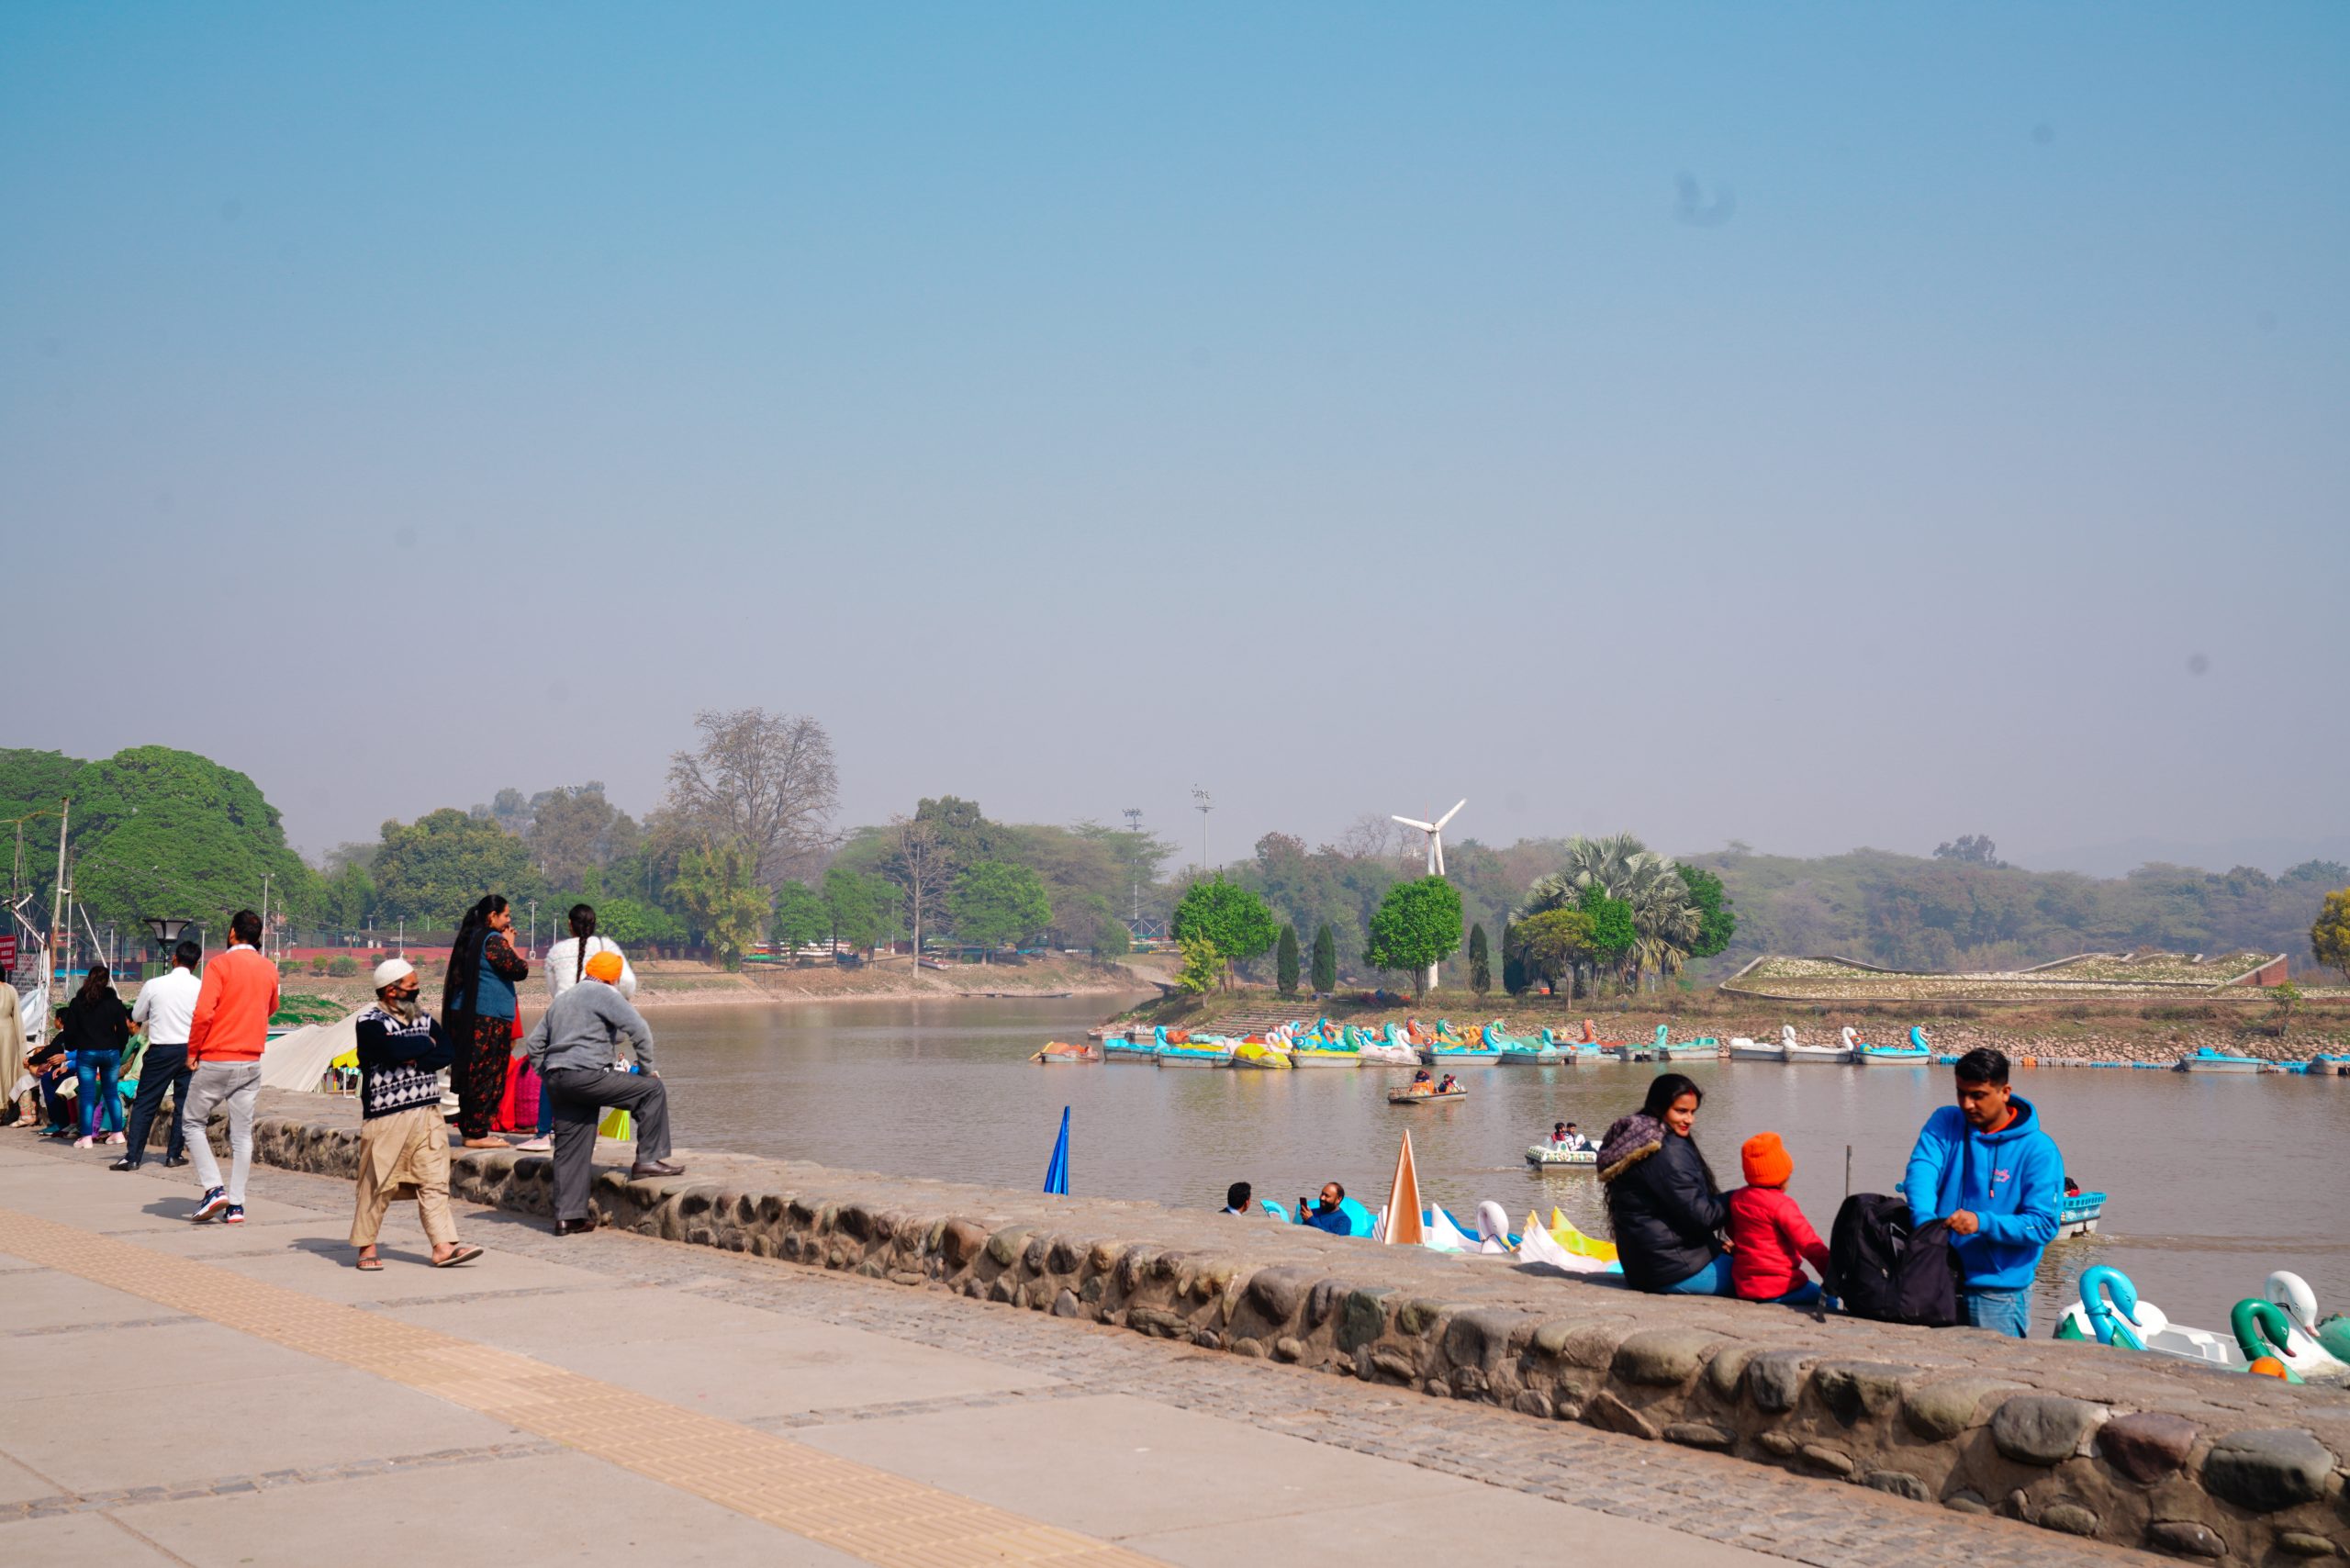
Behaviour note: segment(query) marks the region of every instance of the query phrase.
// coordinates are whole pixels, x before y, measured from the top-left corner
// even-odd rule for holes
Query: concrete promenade
[[[464,1206],[460,1225],[489,1255],[462,1271],[430,1270],[410,1206],[395,1212],[380,1274],[350,1268],[347,1182],[260,1167],[244,1226],[190,1226],[185,1172],[111,1173],[93,1156],[0,1136],[0,1294],[10,1332],[0,1339],[0,1560],[11,1563],[310,1564],[453,1551],[509,1562],[807,1562],[1546,1563],[1586,1554],[1659,1568],[1744,1564],[2120,1563],[2153,1558],[1723,1458],[1166,1344],[1123,1331],[778,1262],[609,1232],[559,1240],[519,1215]]]

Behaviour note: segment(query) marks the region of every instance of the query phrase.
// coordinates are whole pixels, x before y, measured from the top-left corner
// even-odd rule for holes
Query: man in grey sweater
[[[554,1189],[557,1235],[576,1234],[594,1228],[588,1200],[598,1123],[608,1108],[625,1108],[635,1119],[636,1143],[632,1179],[682,1174],[682,1168],[666,1161],[670,1148],[666,1089],[654,1068],[652,1033],[643,1018],[614,985],[621,968],[618,952],[605,952],[588,959],[584,979],[556,998],[525,1040],[525,1050],[554,1105]],[[616,1063],[619,1047],[625,1037],[640,1070],[632,1072]]]

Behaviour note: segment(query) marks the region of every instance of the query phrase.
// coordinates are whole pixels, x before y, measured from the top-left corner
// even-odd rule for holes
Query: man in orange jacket
[[[230,920],[231,946],[206,964],[185,1053],[191,1074],[181,1126],[203,1193],[191,1220],[241,1223],[252,1148],[252,1125],[269,1021],[279,1004],[278,970],[257,948],[263,924],[254,912],[241,909]],[[213,1107],[225,1101],[229,1111],[231,1170],[225,1187],[206,1129]]]

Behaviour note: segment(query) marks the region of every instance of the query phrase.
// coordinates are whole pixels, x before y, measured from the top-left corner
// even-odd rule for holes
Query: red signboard
[[[0,935],[0,976],[13,971],[17,961],[17,937],[12,933]]]

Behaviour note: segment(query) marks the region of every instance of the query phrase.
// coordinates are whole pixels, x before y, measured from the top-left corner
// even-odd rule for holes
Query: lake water
[[[1382,1095],[1409,1070],[1197,1071],[1125,1064],[1044,1068],[1024,1059],[1048,1037],[1075,1037],[1106,1014],[1102,998],[1057,1002],[869,1002],[783,1008],[666,1008],[653,1017],[682,1144],[1021,1189],[1040,1187],[1062,1106],[1071,1106],[1073,1192],[1215,1208],[1235,1179],[1286,1205],[1334,1178],[1374,1209],[1383,1202],[1402,1130],[1411,1129],[1423,1191],[1468,1221],[1479,1199],[1500,1201],[1516,1221],[1555,1205],[1584,1229],[1605,1235],[1595,1178],[1586,1171],[1535,1174],[1522,1150],[1562,1119],[1594,1135],[1639,1103],[1652,1065],[1625,1064],[1460,1070],[1472,1098],[1442,1107],[1390,1108]],[[2019,1072],[2018,1081],[2084,1187],[2110,1193],[2099,1234],[2051,1246],[2042,1267],[2034,1327],[2045,1334],[2091,1262],[2117,1266],[2177,1322],[2225,1331],[2228,1310],[2278,1267],[2302,1274],[2327,1312],[2350,1309],[2350,1080],[2053,1070]],[[1804,1067],[1729,1062],[1680,1066],[1707,1092],[1695,1137],[1726,1185],[1738,1184],[1738,1144],[1756,1131],[1778,1131],[1797,1163],[1790,1190],[1824,1236],[1845,1190],[1845,1148],[1852,1146],[1853,1191],[1891,1191],[1924,1117],[1951,1098],[1949,1069]]]

